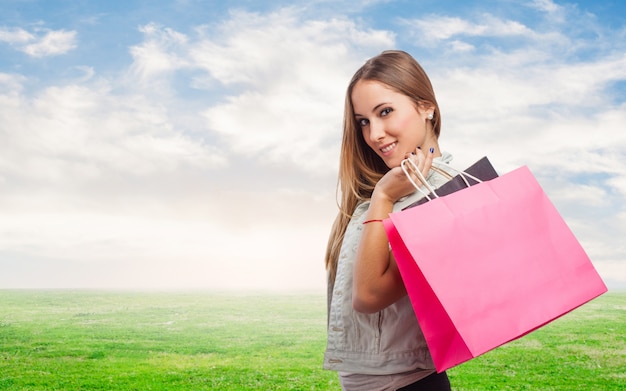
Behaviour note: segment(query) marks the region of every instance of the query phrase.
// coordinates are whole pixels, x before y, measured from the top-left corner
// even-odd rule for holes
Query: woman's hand
[[[412,183],[409,180],[401,167],[394,167],[383,176],[376,185],[372,197],[372,202],[379,198],[388,202],[394,203],[401,198],[412,193],[416,190]],[[412,161],[424,178],[426,178],[432,166],[434,155],[432,152],[424,153],[420,149],[416,149],[415,153],[409,154],[405,157]],[[412,164],[407,164],[407,170],[414,182],[419,185],[422,181],[416,171]]]

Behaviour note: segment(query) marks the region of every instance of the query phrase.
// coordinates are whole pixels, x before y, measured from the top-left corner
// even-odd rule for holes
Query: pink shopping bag
[[[523,167],[499,177],[433,200],[417,207],[391,214],[384,224],[401,274],[436,367],[439,372],[478,356],[507,342],[520,337],[570,311],[607,291],[606,287],[581,246],[527,167]]]

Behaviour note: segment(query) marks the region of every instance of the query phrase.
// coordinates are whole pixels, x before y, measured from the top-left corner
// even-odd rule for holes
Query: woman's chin
[[[399,167],[401,164],[402,159],[394,158],[390,158],[388,159],[383,159],[388,168],[393,169],[391,168]]]

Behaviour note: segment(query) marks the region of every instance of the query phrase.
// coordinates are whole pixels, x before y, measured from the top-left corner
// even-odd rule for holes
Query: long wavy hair
[[[388,50],[370,59],[355,73],[348,86],[345,99],[342,140],[338,181],[338,195],[339,212],[332,227],[325,256],[325,262],[330,284],[334,284],[339,254],[347,226],[357,205],[361,202],[370,198],[376,184],[389,169],[380,157],[366,144],[360,127],[355,118],[351,96],[354,88],[359,80],[377,81],[409,97],[418,108],[427,105],[434,108],[432,124],[435,137],[439,137],[441,125],[440,112],[430,80],[420,64],[410,55],[404,51]]]

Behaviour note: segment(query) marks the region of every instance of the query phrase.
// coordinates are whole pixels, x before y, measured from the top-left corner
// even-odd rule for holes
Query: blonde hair
[[[339,254],[347,226],[357,205],[361,202],[370,198],[376,184],[389,169],[380,157],[366,144],[359,125],[355,118],[351,99],[352,91],[359,80],[378,81],[412,99],[417,108],[426,104],[434,109],[432,124],[435,137],[440,135],[441,121],[439,109],[431,83],[426,73],[416,60],[406,52],[395,50],[386,51],[368,60],[354,75],[348,86],[345,99],[342,140],[338,184],[338,189],[340,193],[339,212],[332,227],[326,251],[325,262],[330,284],[334,284]]]

